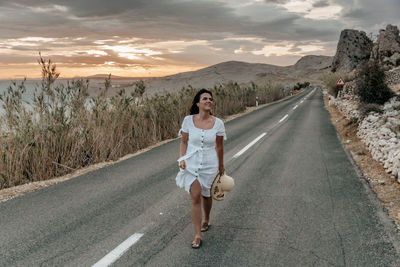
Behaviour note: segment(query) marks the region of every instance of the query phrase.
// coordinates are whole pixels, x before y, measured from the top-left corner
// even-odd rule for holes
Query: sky
[[[195,70],[219,63],[232,60],[285,66],[293,64],[304,55],[334,55],[340,34],[343,29],[355,29],[364,31],[373,38],[388,24],[400,26],[400,0],[216,0],[212,1],[200,0],[189,1],[177,0],[71,0],[67,1],[55,0],[0,0],[0,79],[33,78],[40,77],[41,73],[38,63],[39,53],[56,63],[61,76],[65,78],[109,73],[113,75],[131,77],[146,77],[163,76],[182,72]]]

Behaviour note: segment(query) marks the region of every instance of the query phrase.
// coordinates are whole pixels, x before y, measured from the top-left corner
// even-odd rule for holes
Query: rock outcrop
[[[371,60],[376,60],[379,64],[387,69],[391,69],[392,68],[400,65],[400,40],[399,29],[395,26],[388,24],[385,30],[380,30],[377,41],[374,45],[372,51],[371,56]]]
[[[399,183],[400,181],[400,121],[399,117],[400,113],[400,101],[398,97],[394,97],[383,106],[383,114],[379,114],[371,112],[359,125],[357,134],[359,138],[361,138],[371,152],[373,158],[382,163],[387,172],[398,178]]]
[[[400,66],[398,67],[385,72],[385,80],[388,85],[391,85],[400,84]]]
[[[338,71],[349,72],[353,70],[359,63],[364,61],[369,60],[373,46],[373,42],[367,37],[366,33],[362,31],[352,30],[346,29],[341,32],[340,38],[337,46],[337,50],[332,62],[332,71],[334,72]]]
[[[400,97],[396,96],[382,106],[382,115],[372,111],[364,118],[361,117],[357,107],[360,103],[356,101],[344,98],[340,99],[335,99],[331,95],[329,105],[334,104],[347,119],[351,120],[356,119],[360,121],[357,131],[357,135],[365,144],[373,157],[373,158],[382,163],[387,172],[391,174],[398,179],[399,184],[400,182]]]
[[[334,104],[345,117],[350,120],[357,120],[359,123],[357,131],[358,137],[364,142],[374,159],[381,162],[387,172],[397,178],[400,184],[400,96],[394,96],[381,107],[382,113],[371,111],[367,114],[361,114],[359,107],[363,105],[356,93],[359,79],[363,79],[359,77],[352,81],[346,83],[344,87],[339,93],[337,98],[330,96],[329,104]],[[362,67],[361,63],[367,60],[373,61],[386,69],[385,74],[385,82],[393,88],[398,88],[400,81],[400,42],[399,31],[396,26],[388,25],[385,30],[381,30],[376,43],[373,46],[372,43],[364,33],[352,30],[346,30],[342,31],[338,45],[338,49],[332,63],[332,70],[349,72],[357,67]]]

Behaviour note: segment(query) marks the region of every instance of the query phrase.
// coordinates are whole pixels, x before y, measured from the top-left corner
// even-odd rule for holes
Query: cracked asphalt
[[[236,186],[223,202],[213,202],[210,231],[203,233],[203,246],[197,250],[190,249],[193,233],[190,214],[190,200],[187,192],[175,186],[179,140],[175,140],[129,159],[65,182],[36,191],[0,204],[0,266],[90,266],[94,264],[134,233],[143,233],[141,239],[124,253],[113,265],[118,266],[400,266],[399,258],[400,246],[398,231],[366,183],[361,179],[348,153],[344,150],[330,121],[328,112],[324,109],[321,90],[306,91],[293,97],[257,110],[226,123],[228,139],[225,143],[225,162],[227,173],[235,179]],[[233,159],[234,155],[263,132],[268,133],[240,157]],[[288,118],[278,123],[287,114]]]

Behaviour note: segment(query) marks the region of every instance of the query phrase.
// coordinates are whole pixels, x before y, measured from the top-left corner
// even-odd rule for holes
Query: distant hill
[[[249,63],[237,61],[230,61],[217,64],[195,71],[185,72],[169,76],[145,79],[146,90],[149,95],[157,92],[178,90],[182,88],[190,85],[194,88],[209,88],[233,81],[242,84],[247,84],[253,81],[257,84],[263,84],[272,82],[281,83],[288,83],[292,85],[300,81],[318,82],[320,75],[331,67],[332,57],[326,56],[315,56],[311,55],[300,58],[295,65],[283,67],[268,64],[254,63]]]
[[[135,80],[146,79],[149,77],[130,77],[118,76],[111,74],[111,79],[130,79],[130,80],[134,79]],[[85,78],[90,79],[103,79],[108,78],[109,74],[95,74],[97,75],[93,75],[85,77]]]

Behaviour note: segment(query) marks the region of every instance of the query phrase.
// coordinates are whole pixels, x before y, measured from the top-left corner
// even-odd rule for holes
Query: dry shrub
[[[0,115],[0,189],[34,181],[43,180],[66,174],[76,169],[95,163],[113,160],[163,140],[176,137],[182,121],[187,114],[196,91],[189,87],[173,93],[166,93],[149,98],[143,97],[144,89],[142,82],[137,84],[137,89],[130,96],[123,89],[111,97],[107,97],[111,84],[110,76],[94,98],[88,95],[89,80],[80,80],[69,82],[65,85],[58,85],[54,83],[58,76],[55,65],[50,60],[46,61],[41,56],[39,63],[42,69],[42,84],[36,90],[32,103],[28,106],[22,102],[22,95],[25,91],[24,81],[18,85],[14,82],[1,97],[4,113]],[[213,112],[217,117],[222,117],[243,111],[246,107],[255,105],[256,96],[258,96],[260,105],[284,97],[283,85],[241,86],[232,82],[222,86],[212,89],[216,105]]]
[[[380,114],[383,113],[383,110],[381,105],[376,104],[372,104],[360,103],[358,109],[359,109],[361,118],[365,118],[371,112],[375,112]]]
[[[327,88],[329,94],[335,97],[337,97],[339,91],[343,89],[343,86],[337,86],[336,83],[341,76],[343,78],[345,82],[349,82],[355,79],[356,77],[354,72],[349,73],[333,72],[325,72],[323,75],[322,79],[326,88]]]
[[[368,104],[368,103],[383,104],[390,99],[393,95],[393,93],[390,89],[385,82],[385,73],[382,69],[377,62],[373,61],[361,66],[359,76],[360,78],[357,84],[357,93],[361,101]]]

